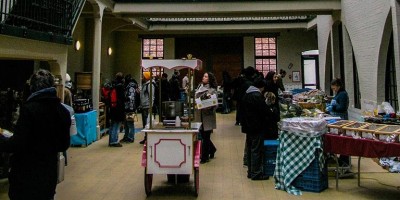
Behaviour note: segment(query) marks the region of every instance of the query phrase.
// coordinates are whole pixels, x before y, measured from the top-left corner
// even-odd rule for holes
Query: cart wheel
[[[145,169],[144,180],[145,191],[147,196],[150,196],[151,194],[152,182],[153,178],[153,174],[147,174],[147,169]]]
[[[197,197],[199,193],[199,168],[197,167],[198,168],[194,168],[194,183],[195,189],[194,187],[195,191],[195,196]]]

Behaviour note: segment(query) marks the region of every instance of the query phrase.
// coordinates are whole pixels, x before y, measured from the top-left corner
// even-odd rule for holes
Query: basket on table
[[[316,104],[315,103],[307,102],[298,102],[298,105],[303,109],[312,109],[316,107]]]
[[[386,142],[394,142],[398,143],[399,142],[400,126],[398,125],[387,125],[375,131],[375,134],[378,140]]]
[[[355,123],[355,121],[344,120],[341,120],[337,121],[333,123],[327,125],[328,129],[328,133],[339,135],[340,135],[344,134],[344,130],[342,128],[347,125],[349,125]]]
[[[342,128],[344,131],[344,136],[349,136],[355,138],[360,138],[361,136],[361,132],[360,128],[365,128],[363,127],[368,126],[369,123],[365,122],[355,122],[351,124],[348,124],[342,127]]]
[[[383,124],[370,123],[367,125],[359,128],[359,129],[361,133],[361,137],[365,139],[375,139],[377,140],[375,133],[378,130],[386,126],[388,126]]]

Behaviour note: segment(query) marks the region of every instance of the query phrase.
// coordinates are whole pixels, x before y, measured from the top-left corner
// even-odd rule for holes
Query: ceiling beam
[[[179,25],[175,24],[167,25],[151,25],[148,30],[151,31],[194,31],[201,32],[206,31],[204,32],[211,31],[233,31],[231,32],[249,30],[255,31],[262,30],[268,30],[291,29],[307,29],[307,23],[305,22],[303,23],[279,23],[257,24],[213,24],[191,25]]]
[[[200,17],[239,16],[245,16],[249,17],[254,16],[273,16],[296,15],[307,15],[328,14],[341,9],[341,0],[326,0],[322,1],[314,0],[301,0],[295,1],[285,0],[287,1],[282,1],[232,2],[223,2],[209,3],[202,2],[180,3],[116,3],[113,8],[113,13],[118,14],[124,17]]]

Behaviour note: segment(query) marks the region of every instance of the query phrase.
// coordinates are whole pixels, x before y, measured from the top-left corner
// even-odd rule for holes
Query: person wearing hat
[[[153,91],[152,92],[152,103],[154,106],[155,93],[155,89],[154,84],[150,84],[150,72],[146,71],[148,72],[143,72],[143,82],[140,94],[141,99],[140,97],[142,112],[142,120],[143,128],[145,128],[149,119],[150,99],[150,91]],[[140,143],[140,144],[144,144],[146,141],[147,137],[145,135],[145,137]],[[150,89],[150,87],[152,87],[151,90]]]
[[[71,79],[69,74],[67,72],[65,82],[64,95],[64,99],[63,103],[67,105],[72,106],[72,103],[73,101],[71,89],[72,89],[72,84]]]
[[[254,84],[247,89],[243,98],[241,107],[243,116],[241,123],[242,127],[242,132],[246,134],[247,158],[247,162],[248,172],[247,177],[253,180],[266,180],[270,177],[264,175],[262,170],[263,152],[263,148],[264,134],[267,132],[270,118],[268,117],[272,115],[270,108],[269,110],[265,102],[265,98],[262,93],[264,89],[265,85],[265,80],[260,77],[254,80]]]

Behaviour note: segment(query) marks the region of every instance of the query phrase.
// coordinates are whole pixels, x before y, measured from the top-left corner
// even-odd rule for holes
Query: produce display
[[[327,116],[324,114],[326,105],[325,104],[326,96],[324,92],[316,89],[314,90],[307,89],[307,90],[298,93],[296,92],[291,92],[295,95],[288,95],[284,93],[283,97],[280,98],[280,105],[281,117],[282,119],[302,116],[305,117],[312,117]]]

